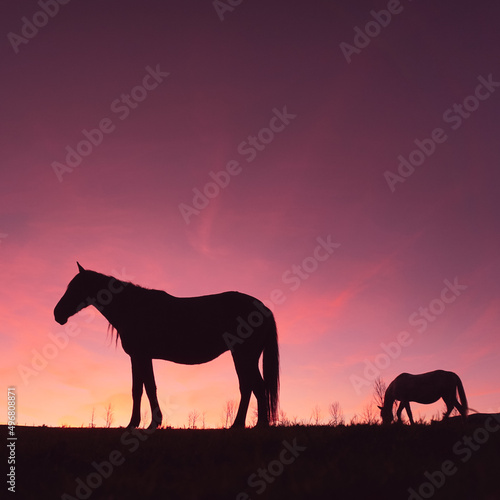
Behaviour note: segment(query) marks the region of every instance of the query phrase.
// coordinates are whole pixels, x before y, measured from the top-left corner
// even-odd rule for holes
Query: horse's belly
[[[160,353],[151,357],[154,359],[160,359],[173,362],[178,364],[193,365],[201,364],[209,362],[215,359],[222,354],[222,352],[212,353],[208,356],[206,352],[197,354],[192,352],[186,353],[174,353],[171,352],[167,353]]]
[[[136,338],[129,340],[122,338],[122,344],[125,351],[128,355],[140,354],[152,359],[161,359],[182,364],[200,364],[208,362],[218,357],[224,352],[229,349],[222,340],[217,338],[191,339],[188,335],[184,336],[178,335],[174,336],[153,334],[149,336],[146,331],[141,338]]]
[[[185,338],[169,338],[168,341],[159,341],[152,349],[152,358],[162,359],[183,364],[199,364],[208,362],[216,358],[226,351],[228,347],[217,339],[205,339],[203,341]]]
[[[416,403],[425,404],[431,404],[439,400],[441,396],[437,396],[433,397],[422,397],[416,398],[412,401],[415,401]]]

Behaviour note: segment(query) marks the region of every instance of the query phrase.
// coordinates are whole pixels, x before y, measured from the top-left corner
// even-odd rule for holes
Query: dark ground
[[[16,493],[3,497],[30,500],[89,498],[93,500],[160,499],[372,499],[381,500],[418,498],[482,500],[500,500],[500,425],[491,420],[490,425],[448,424],[382,427],[377,425],[272,427],[267,429],[219,430],[159,429],[150,435],[144,430],[137,430],[135,435],[123,429],[52,428],[46,427],[16,427]],[[1,426],[3,436],[7,436],[7,427]],[[411,498],[409,488],[417,493]]]

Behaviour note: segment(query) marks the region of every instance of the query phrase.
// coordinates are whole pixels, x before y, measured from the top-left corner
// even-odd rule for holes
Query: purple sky
[[[248,1],[218,14],[212,2],[104,2],[71,0],[44,16],[40,2],[6,2],[0,17],[2,55],[0,225],[0,328],[2,380],[19,388],[19,424],[87,425],[93,406],[99,417],[110,402],[115,410],[115,425],[126,425],[131,407],[129,358],[106,340],[106,322],[102,317],[75,316],[81,332],[63,347],[47,348],[65,329],[54,322],[52,310],[77,270],[75,260],[88,268],[184,297],[234,289],[257,296],[275,311],[280,337],[282,368],[281,406],[288,416],[308,420],[316,404],[327,422],[329,404],[338,400],[348,419],[362,412],[371,399],[373,376],[380,375],[388,383],[401,372],[419,373],[439,368],[457,371],[464,383],[471,407],[481,411],[499,411],[499,268],[498,264],[500,64],[498,60],[500,7],[495,2],[478,6],[453,2],[320,2]],[[237,380],[229,353],[210,364],[192,368],[155,361],[159,398],[170,425],[185,425],[190,410],[206,411],[207,425],[218,426],[225,401],[239,398]],[[415,405],[414,414],[431,417],[444,405]],[[34,20],[40,25],[36,33],[29,28]],[[384,19],[385,27],[375,24],[374,18]]]

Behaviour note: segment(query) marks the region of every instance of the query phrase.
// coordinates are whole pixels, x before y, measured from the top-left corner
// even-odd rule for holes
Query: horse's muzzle
[[[55,321],[61,325],[67,324],[68,318],[59,314],[55,311],[54,310],[54,315]]]

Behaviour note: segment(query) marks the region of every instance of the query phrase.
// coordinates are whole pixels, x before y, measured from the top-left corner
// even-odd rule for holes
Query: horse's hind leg
[[[240,395],[240,402],[236,417],[232,426],[233,428],[238,427],[245,427],[245,421],[251,395],[252,391],[251,383],[250,382],[245,374],[240,375],[240,372],[238,372]]]
[[[455,396],[454,400],[454,404],[453,402],[452,408],[452,410],[454,406],[459,412],[462,418],[463,422],[466,422],[467,418],[466,414],[466,410],[464,406],[458,402],[457,398]]]
[[[465,407],[457,401],[455,404],[455,406],[460,413],[462,418],[462,422],[463,420],[464,424],[467,420],[467,411]]]
[[[459,411],[461,414],[463,410],[461,405],[457,401],[455,396],[449,398],[445,399],[443,398],[446,405],[447,409],[443,416],[443,420],[446,420],[456,406]]]
[[[447,419],[450,415],[450,414],[453,410],[453,408],[456,408],[459,412],[462,417],[462,419],[465,423],[467,417],[465,413],[465,408],[460,404],[455,396],[454,396],[444,400],[445,404],[446,402],[446,411],[444,415],[443,416],[443,420]]]
[[[235,419],[231,427],[234,428],[241,427],[245,427],[246,416],[252,391],[250,387],[242,387],[240,384],[240,393],[241,397],[239,406],[237,414]]]
[[[258,402],[258,411],[259,415],[258,420],[259,424],[262,424],[262,393],[265,399],[264,383],[258,369],[258,357],[256,362],[251,362],[246,359],[233,356],[236,370],[238,376],[241,399],[236,417],[232,427],[244,427],[250,399],[253,390],[255,392]],[[265,412],[267,418],[267,408]],[[258,378],[260,378],[260,387]]]

